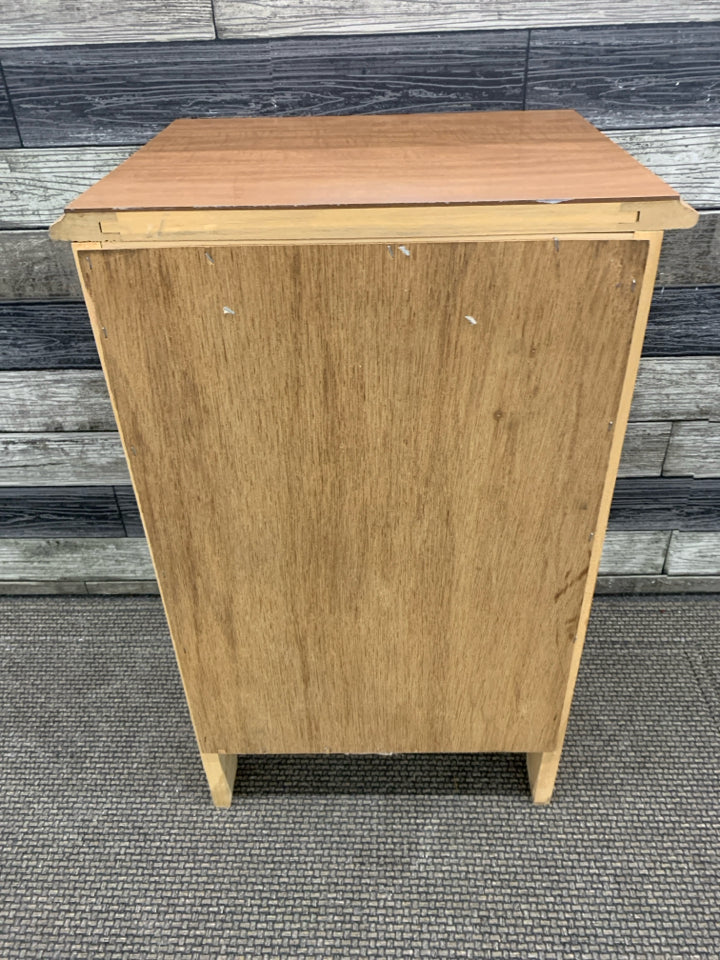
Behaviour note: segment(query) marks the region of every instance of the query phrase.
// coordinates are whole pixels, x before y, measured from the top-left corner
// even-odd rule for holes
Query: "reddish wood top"
[[[178,119],[107,176],[68,205],[67,211],[136,210],[432,204],[482,204],[568,201],[676,199],[678,194],[573,110],[500,112],[289,118]]]

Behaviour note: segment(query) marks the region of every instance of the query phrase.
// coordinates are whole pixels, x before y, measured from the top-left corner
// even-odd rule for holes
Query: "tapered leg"
[[[561,748],[554,751],[539,753],[527,753],[527,770],[534,804],[546,804],[550,802],[552,796],[559,765],[561,753]]]
[[[233,789],[237,766],[237,754],[201,753],[202,760],[214,805],[219,808],[229,808],[231,805]]]

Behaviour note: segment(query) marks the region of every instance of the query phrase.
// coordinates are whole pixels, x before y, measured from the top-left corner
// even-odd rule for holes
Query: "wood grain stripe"
[[[39,231],[24,230],[20,231],[0,231],[0,300],[45,299],[81,299],[81,290],[69,244],[52,242],[45,230]]]
[[[631,411],[632,420],[687,420],[720,419],[720,357],[697,357],[693,358],[655,358],[642,360]]]
[[[154,580],[154,572],[145,540],[129,538],[107,539],[81,538],[31,539],[17,538],[13,539],[0,539],[0,580],[10,581],[27,580],[31,581],[96,580]]]
[[[720,355],[720,286],[701,287],[658,287],[654,293],[643,352],[644,357],[693,356],[703,356]]]
[[[673,479],[665,477],[657,479],[619,479],[616,483],[610,517],[610,528],[616,530],[674,530],[713,531],[720,530],[720,479]]]
[[[624,531],[611,530],[606,533],[600,567],[600,575],[657,574],[662,573],[671,532],[659,531]]]
[[[100,371],[10,371],[0,373],[0,432],[38,431],[47,432],[75,430],[82,431],[106,431],[116,428],[104,378]]]
[[[22,301],[0,302],[0,370],[75,369],[99,369],[100,363],[93,338],[86,307],[83,302]]]
[[[20,487],[0,489],[0,538],[30,538],[85,537],[92,538],[121,537],[125,535],[125,530],[116,498],[112,487],[95,486],[87,487],[44,488],[40,487]]]
[[[717,95],[717,64],[720,59],[720,24],[709,24],[580,28],[532,31],[530,44],[526,104],[529,109],[573,107],[602,129],[711,125],[720,123],[720,99]]]
[[[465,2],[438,0],[336,0],[331,4],[317,0],[277,0],[273,2],[249,0],[213,0],[219,37],[286,36],[300,34],[319,35],[419,31],[486,30],[567,26],[585,24],[655,23],[680,20],[697,21],[720,19],[720,5],[714,0],[693,0],[680,6],[670,0],[611,0],[600,5],[582,3],[577,0],[540,0],[501,0],[495,3],[469,4]]]
[[[663,470],[664,476],[693,476],[699,478],[707,478],[720,477],[720,422],[693,421],[673,423]]]
[[[71,3],[28,0],[18,3],[13,0],[0,0],[0,21],[3,26],[2,45],[6,47],[124,42],[211,39],[215,36],[211,0],[164,0],[159,4],[156,0],[123,0],[122,5],[114,0],[75,0]]]
[[[119,435],[114,432],[0,433],[0,487],[21,485],[44,486],[97,484],[102,485],[128,484],[130,479]]]
[[[676,531],[672,533],[665,566],[665,572],[670,575],[713,575],[720,572],[720,532],[690,532]]]

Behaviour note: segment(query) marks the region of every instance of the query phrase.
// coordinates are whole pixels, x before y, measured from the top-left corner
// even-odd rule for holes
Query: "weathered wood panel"
[[[94,484],[105,485],[128,484],[130,480],[119,436],[117,432],[17,433],[0,434],[0,487],[26,484],[35,486],[82,485]]]
[[[720,214],[714,213],[701,213],[698,224],[690,230],[673,230],[665,233],[658,272],[658,285],[670,285],[717,284],[720,280]]]
[[[607,131],[607,135],[647,167],[660,176],[680,193],[683,198],[697,208],[720,206],[720,127],[697,127],[696,128]]]
[[[331,40],[287,39],[270,41],[276,111],[278,115],[411,113],[468,110],[501,110],[522,109],[527,34],[523,31],[501,33],[470,33],[344,37]]]
[[[0,489],[0,538],[42,538],[119,537],[126,536],[117,501],[112,487],[94,486],[90,487],[67,487],[63,488],[21,487]]]
[[[0,148],[11,148],[20,146],[20,140],[14,118],[12,112],[3,76],[0,72]]]
[[[645,422],[635,423],[629,422],[626,432],[618,475],[620,477],[660,477],[671,431],[671,423],[655,422]]]
[[[71,3],[42,0],[23,0],[22,4],[11,0],[0,0],[1,44],[5,47],[150,41],[193,40],[211,39],[215,37],[211,0],[143,0],[75,0]]]
[[[70,431],[105,431],[115,429],[115,423],[103,375],[95,371],[10,371],[0,373],[0,432],[36,431],[41,432]]]
[[[443,0],[334,0],[333,4],[323,0],[280,0],[260,2],[253,0],[213,0],[218,36],[223,38],[240,37],[372,33],[418,31],[522,29],[576,25],[690,21],[720,19],[720,5],[714,0],[693,0],[680,6],[670,0],[612,0],[601,5],[585,4],[576,0],[500,0],[496,2],[472,3]]]
[[[703,480],[660,478],[656,479],[619,479],[616,484],[610,516],[610,528],[614,530],[686,530],[707,531],[720,530],[720,479]]]
[[[274,113],[267,40],[249,43],[219,42],[119,44],[6,50],[1,54],[5,75],[25,146],[88,144],[122,144],[143,142],[179,116],[260,115]]]
[[[78,580],[50,580],[44,581],[30,580],[4,581],[0,578],[0,595],[88,595],[86,582]]]
[[[699,478],[711,478],[720,477],[720,422],[697,421],[693,422],[680,422],[673,424],[663,471],[665,476],[693,476]]]
[[[720,574],[720,532],[690,532],[674,531],[670,541],[665,568],[665,572],[670,576],[685,575],[713,575]]]
[[[145,534],[140,515],[139,509],[132,486],[128,485],[124,486],[115,486],[115,493],[126,535],[130,537],[144,537]]]
[[[622,531],[608,531],[605,539],[599,575],[658,574],[662,572],[671,532],[655,531]]]
[[[674,25],[656,26],[617,26],[610,28],[577,28],[533,31],[530,40],[526,104],[529,109],[574,108],[602,128],[620,128],[710,125],[720,123],[720,99],[717,94],[717,65],[720,60],[720,24]]]
[[[688,593],[720,593],[720,576],[674,576],[660,575],[658,576],[610,576],[598,578],[596,585],[596,595],[619,594],[665,594]]]
[[[643,357],[692,356],[720,355],[720,286],[702,287],[656,287],[653,297],[643,350]]]
[[[11,539],[0,539],[0,580],[8,581],[121,580],[154,580],[154,571],[145,540],[133,538],[103,539],[87,538],[35,539],[15,538]]]
[[[0,300],[41,299],[81,299],[81,290],[72,256],[70,244],[51,241],[46,231],[25,230],[21,231],[0,231]]]
[[[88,594],[121,595],[159,595],[159,588],[156,579],[148,580],[85,581],[85,587]]]
[[[136,146],[118,147],[32,149],[6,150],[0,153],[0,228],[28,228],[48,225],[61,215],[67,203],[103,177],[133,153]]]
[[[720,357],[704,357],[682,358],[647,358],[641,362],[631,410],[631,418],[636,421],[643,420],[667,420],[720,419]]]
[[[99,369],[100,364],[84,302],[20,301],[0,302],[0,370],[75,369]]]
[[[143,142],[179,116],[250,116],[300,114],[384,113],[484,109],[520,109],[522,105],[527,33],[499,32],[339,38],[328,43],[312,39],[216,43],[117,45],[10,50],[3,54],[5,74],[25,146]]]

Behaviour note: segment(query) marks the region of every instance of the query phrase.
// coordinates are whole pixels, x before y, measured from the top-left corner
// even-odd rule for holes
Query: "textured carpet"
[[[596,600],[555,798],[547,809],[531,806],[522,757],[509,755],[372,758],[241,758],[232,810],[217,812],[210,803],[158,597],[0,598],[2,750],[0,958],[220,957],[359,958],[643,958],[720,957],[720,597],[606,597]]]

